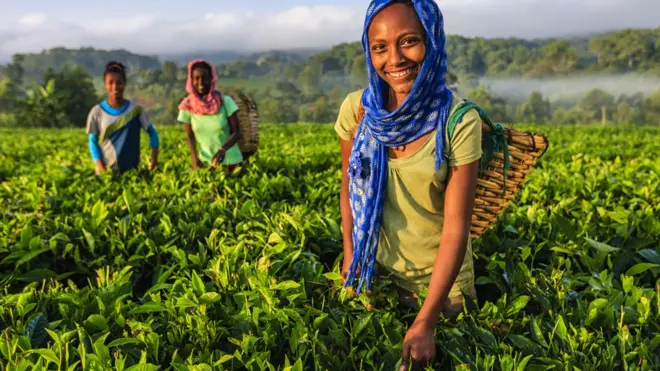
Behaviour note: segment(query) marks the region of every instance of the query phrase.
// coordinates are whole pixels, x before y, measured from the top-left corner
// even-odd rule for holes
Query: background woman
[[[216,89],[217,74],[213,65],[201,59],[190,61],[188,68],[188,74],[186,88],[188,95],[179,105],[178,121],[184,123],[189,148],[194,169],[204,166],[210,166],[214,168],[221,164],[228,171],[232,171],[237,167],[242,165],[243,159],[242,154],[237,144],[240,137],[237,113],[238,107],[232,98]],[[199,151],[197,151],[197,144],[199,144]]]
[[[461,311],[464,294],[475,296],[469,227],[474,202],[479,159],[481,155],[481,121],[476,110],[466,112],[449,141],[445,128],[450,113],[462,100],[454,95],[446,86],[447,59],[442,16],[434,0],[395,1],[391,0],[372,0],[368,8],[362,39],[367,59],[369,88],[349,94],[342,104],[335,128],[341,139],[342,177],[340,200],[344,241],[344,260],[342,270],[347,286],[356,284],[359,293],[365,285],[368,291],[376,262],[397,284],[402,302],[414,307],[417,302],[417,293],[427,288],[427,296],[405,338],[403,349],[403,368],[407,366],[409,355],[419,364],[425,364],[435,357],[434,329],[441,312]],[[364,109],[364,118],[358,123],[356,117],[361,102]]]
[[[150,122],[142,107],[124,98],[124,92],[126,84],[126,74],[124,65],[115,61],[110,61],[106,66],[104,73],[104,85],[107,92],[107,98],[91,109],[88,115],[86,130],[91,156],[95,164],[97,174],[104,172],[109,168],[121,172],[135,168],[139,165],[140,157],[140,129],[146,130],[150,138],[151,156],[149,170],[154,170],[157,165],[158,157],[159,137],[155,128]]]

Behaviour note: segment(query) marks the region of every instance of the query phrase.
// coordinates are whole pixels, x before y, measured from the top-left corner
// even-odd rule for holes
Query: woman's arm
[[[349,190],[349,179],[348,172],[349,160],[353,144],[352,140],[348,140],[340,139],[341,145],[341,156],[342,160],[341,175],[340,202],[340,209],[343,233],[343,245],[344,253],[343,264],[341,273],[344,279],[345,279],[352,261],[353,249],[352,233],[353,225],[352,213],[350,205]]]
[[[191,156],[192,163],[193,165],[193,169],[196,169],[202,166],[201,165],[199,159],[196,152],[196,142],[194,133],[190,124],[188,123],[184,123],[185,132],[186,132],[187,143]]]
[[[151,160],[149,166],[149,170],[152,171],[156,168],[158,163],[159,141],[159,136],[157,131],[153,125],[150,123],[147,129],[147,132],[149,136],[149,141],[151,149]]]
[[[426,298],[413,324],[406,333],[403,346],[401,370],[406,370],[411,356],[415,364],[424,366],[435,357],[435,350],[434,329],[440,314],[443,310],[449,293],[461,268],[465,254],[470,231],[470,225],[476,191],[476,183],[478,174],[479,160],[467,164],[449,168],[449,178],[445,196],[443,229],[439,249],[436,256]]]
[[[443,229],[439,249],[436,256],[426,299],[416,319],[426,321],[434,326],[440,314],[444,309],[445,302],[463,263],[464,258],[470,233],[470,226],[476,192],[476,185],[478,174],[479,161],[475,161],[469,164],[449,168],[449,178],[445,196]]]
[[[240,126],[238,121],[237,112],[234,112],[228,119],[229,124],[230,128],[230,135],[227,141],[223,145],[216,153],[214,156],[214,165],[221,164],[224,159],[227,150],[236,144],[240,138]]]
[[[88,142],[92,159],[98,172],[102,173],[106,171],[105,166],[102,159],[102,152],[100,147],[98,143],[98,138],[96,134],[90,133],[88,136]]]

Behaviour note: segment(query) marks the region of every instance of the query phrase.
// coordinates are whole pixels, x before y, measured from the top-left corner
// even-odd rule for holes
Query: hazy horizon
[[[237,3],[212,3],[190,0],[183,6],[179,3],[159,3],[116,0],[112,3],[92,3],[80,0],[64,0],[56,3],[48,0],[26,0],[6,5],[0,15],[0,62],[7,62],[13,54],[38,52],[55,47],[79,48],[89,46],[99,49],[125,49],[138,54],[162,56],[196,52],[230,51],[247,52],[288,49],[313,49],[326,48],[339,43],[359,40],[367,1],[358,6],[354,0],[282,0],[275,2],[264,0],[247,0]],[[445,17],[446,33],[471,37],[514,37],[530,39],[589,34],[628,28],[655,28],[660,26],[660,0],[560,0],[553,2],[538,0],[437,0]]]
[[[600,89],[612,95],[616,98],[621,95],[633,95],[638,93],[647,94],[658,90],[660,86],[660,77],[654,76],[648,76],[638,73],[627,73],[623,74],[585,74],[566,77],[532,78],[479,77],[480,85],[487,87],[489,91],[508,99],[523,100],[528,98],[535,90],[541,93],[553,103],[561,100],[580,99],[590,91],[594,89]],[[461,86],[459,92],[464,93],[468,90]]]

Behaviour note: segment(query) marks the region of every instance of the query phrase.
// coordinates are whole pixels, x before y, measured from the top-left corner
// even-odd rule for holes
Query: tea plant
[[[330,125],[264,125],[260,153],[239,176],[192,170],[182,128],[161,128],[161,162],[155,174],[142,169],[120,175],[95,176],[81,130],[0,130],[0,369],[95,370],[328,370],[361,369],[390,370],[400,362],[402,339],[415,314],[398,308],[398,299],[384,278],[377,279],[374,296],[350,297],[340,288],[338,274],[342,256],[338,195],[340,175],[339,143]],[[552,146],[498,223],[473,244],[479,297],[478,309],[453,319],[443,318],[436,328],[437,358],[433,369],[524,370],[651,370],[660,368],[660,163],[654,155],[660,152],[660,130],[649,128],[542,127],[523,127],[548,134]]]

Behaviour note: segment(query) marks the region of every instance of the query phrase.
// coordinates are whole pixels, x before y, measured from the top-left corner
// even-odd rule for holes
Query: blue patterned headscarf
[[[345,286],[353,286],[358,266],[360,270],[358,287],[356,291],[360,293],[364,284],[370,290],[380,231],[384,196],[386,192],[388,147],[401,146],[414,141],[434,130],[436,138],[435,168],[439,168],[443,160],[445,126],[448,118],[453,94],[446,86],[445,76],[448,62],[445,47],[445,37],[442,14],[434,0],[412,0],[413,6],[426,32],[426,55],[410,93],[398,109],[390,113],[384,108],[389,86],[379,76],[373,67],[369,50],[368,29],[375,15],[395,0],[372,0],[368,8],[363,30],[362,43],[367,61],[369,84],[362,97],[365,115],[357,130],[349,162],[350,191],[350,201],[353,218],[353,259],[345,282]]]

